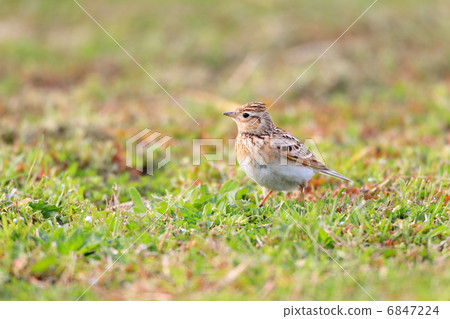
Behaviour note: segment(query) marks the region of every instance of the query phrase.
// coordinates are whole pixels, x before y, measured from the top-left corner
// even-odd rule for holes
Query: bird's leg
[[[272,194],[273,190],[270,190],[263,200],[261,201],[258,207],[261,208],[264,204],[265,202],[271,194]]]
[[[300,204],[303,200],[303,188],[301,188],[300,190],[299,199],[298,197],[298,201]]]
[[[301,202],[303,202],[304,195],[304,191],[305,187],[306,186],[302,185],[300,187],[300,196],[298,200],[299,204]]]

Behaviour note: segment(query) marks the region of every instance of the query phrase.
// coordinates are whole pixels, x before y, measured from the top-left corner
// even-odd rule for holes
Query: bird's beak
[[[235,116],[235,112],[226,112],[224,113],[223,114],[223,115],[228,116],[234,118]]]

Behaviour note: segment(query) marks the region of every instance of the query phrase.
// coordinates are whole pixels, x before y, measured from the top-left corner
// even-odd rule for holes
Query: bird
[[[222,113],[224,115],[230,117],[237,123],[238,131],[235,146],[238,163],[248,177],[269,191],[259,205],[261,208],[273,191],[289,191],[300,188],[302,191],[315,174],[319,173],[334,177],[352,184],[352,180],[328,168],[306,147],[296,138],[274,124],[265,104],[261,102],[251,102],[237,108],[235,111]]]

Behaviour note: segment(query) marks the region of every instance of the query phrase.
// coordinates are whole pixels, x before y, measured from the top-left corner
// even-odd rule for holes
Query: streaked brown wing
[[[298,140],[294,137],[285,131],[277,127],[274,133],[270,137],[270,145],[289,160],[296,163],[297,165],[301,165],[308,166],[319,171],[328,169],[327,167],[319,161],[311,151]]]

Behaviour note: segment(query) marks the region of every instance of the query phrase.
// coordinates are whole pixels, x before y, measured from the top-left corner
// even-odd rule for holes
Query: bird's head
[[[270,116],[266,109],[265,104],[260,102],[251,102],[239,107],[233,112],[227,112],[223,114],[232,118],[236,123],[238,127],[239,132],[254,134],[260,134],[269,132],[273,129],[274,125]]]

